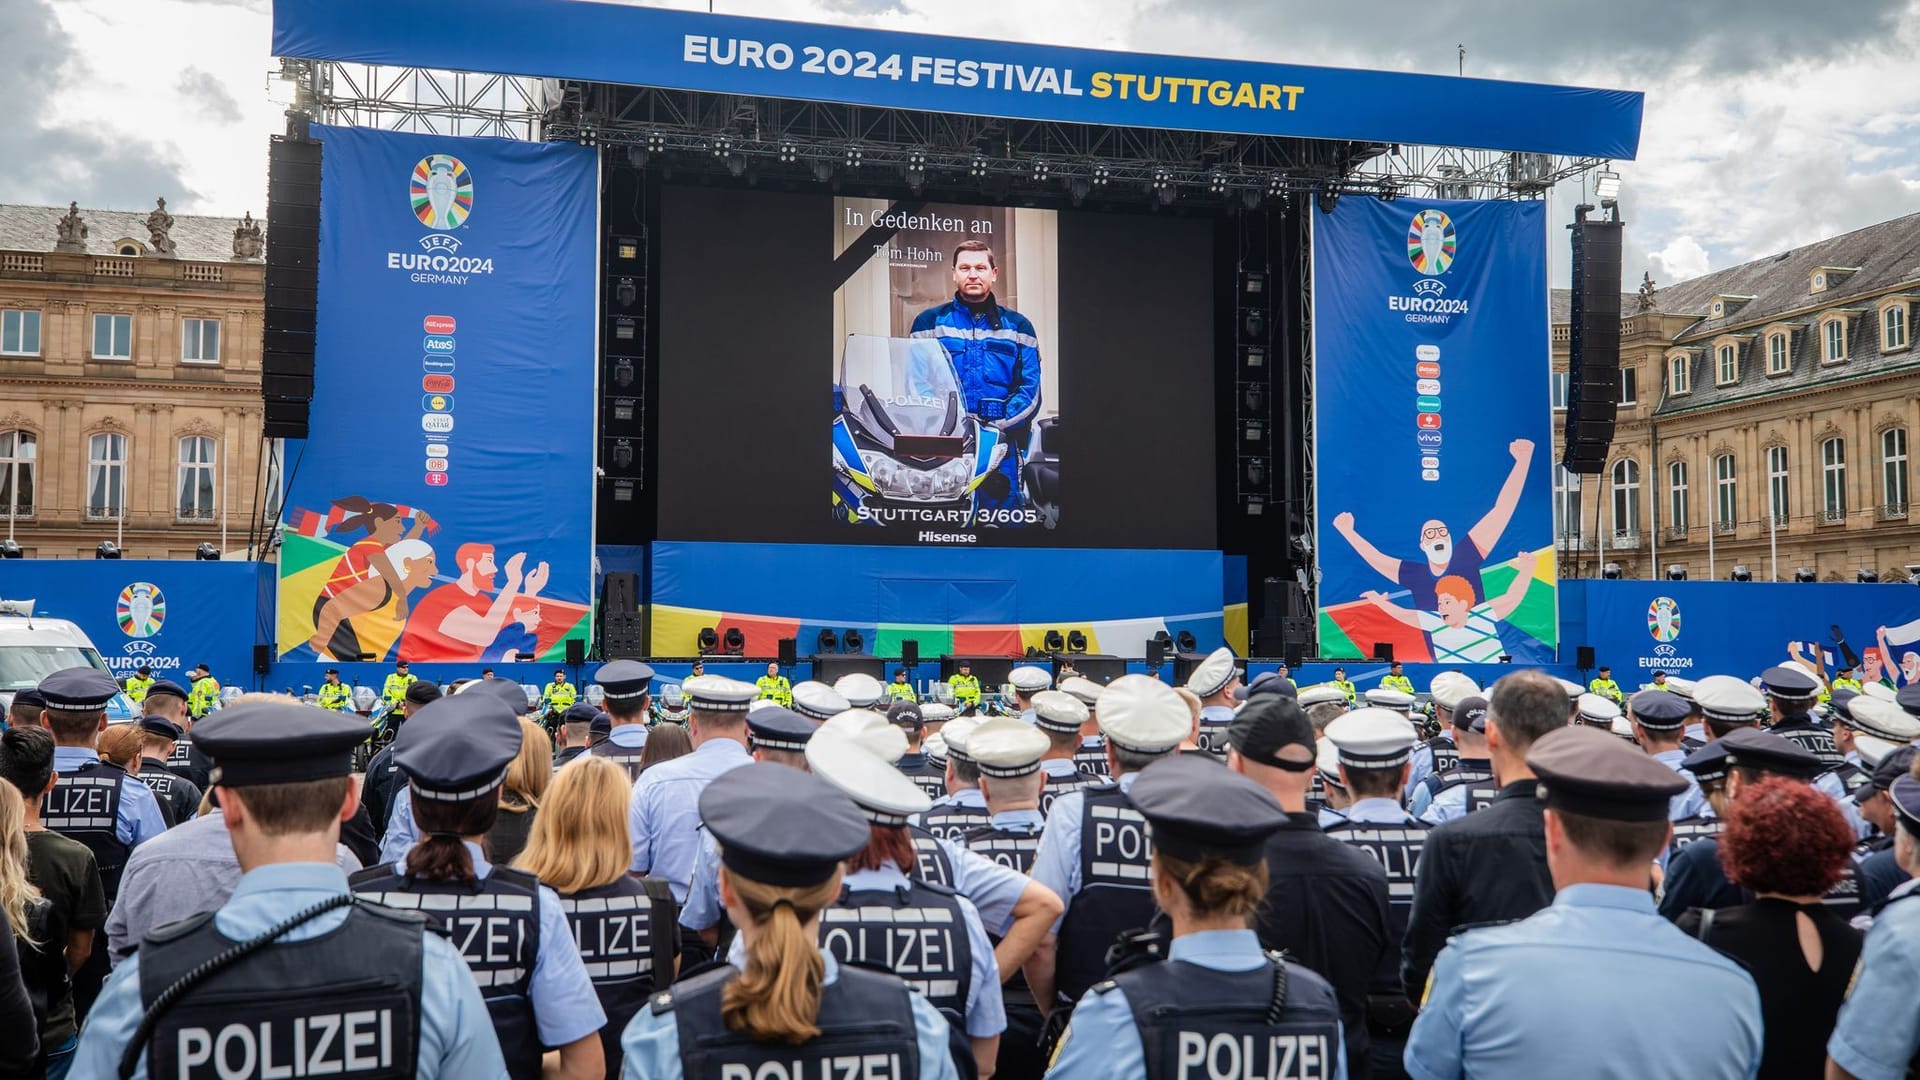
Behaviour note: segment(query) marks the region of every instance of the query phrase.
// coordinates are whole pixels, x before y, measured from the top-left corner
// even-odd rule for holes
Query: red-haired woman
[[[1804,783],[1777,777],[1763,778],[1731,805],[1719,840],[1720,858],[1729,878],[1756,898],[1748,904],[1716,910],[1694,909],[1677,924],[1748,969],[1759,988],[1766,1036],[1759,1080],[1822,1076],[1826,1044],[1863,946],[1859,935],[1848,923],[1825,909],[1820,898],[1841,879],[1853,846],[1853,834],[1843,814],[1829,797]]]

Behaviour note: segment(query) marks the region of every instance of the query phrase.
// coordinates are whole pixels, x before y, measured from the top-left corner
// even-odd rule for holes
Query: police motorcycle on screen
[[[853,524],[962,526],[987,523],[976,506],[979,496],[1005,496],[991,487],[1008,483],[1000,468],[1010,450],[1000,429],[969,414],[950,355],[936,339],[892,338],[855,334],[847,338],[835,394],[833,434],[834,510],[837,518]]]

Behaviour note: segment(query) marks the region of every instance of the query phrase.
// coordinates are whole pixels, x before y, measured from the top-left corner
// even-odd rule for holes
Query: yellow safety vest
[[[191,689],[188,702],[190,715],[196,720],[204,717],[219,700],[220,684],[210,675],[195,681]]]
[[[965,705],[977,705],[980,698],[980,682],[977,676],[956,673],[947,680],[952,690],[955,700]]]
[[[1333,684],[1344,694],[1351,708],[1357,704],[1357,690],[1355,684],[1348,680],[1332,680]]]
[[[547,707],[557,711],[564,711],[576,703],[578,696],[575,687],[569,683],[549,683],[544,698]]]
[[[144,678],[136,675],[128,677],[126,681],[126,693],[131,701],[138,704],[144,701],[149,689],[156,680],[150,677]]]
[[[382,697],[391,705],[397,706],[404,700],[407,690],[413,682],[417,681],[417,677],[410,673],[405,675],[395,672],[387,676],[383,685]]]
[[[1591,693],[1609,698],[1617,702],[1623,699],[1620,690],[1615,681],[1608,679],[1604,680],[1597,677],[1591,680],[1588,688]]]
[[[323,683],[318,690],[318,703],[320,707],[335,711],[348,711],[352,697],[352,688],[343,683]]]
[[[1849,690],[1856,694],[1863,693],[1863,686],[1859,681],[1848,678],[1835,679],[1832,685],[1832,691]]]
[[[911,684],[907,683],[892,682],[887,684],[886,690],[889,698],[898,701],[918,702],[917,694]]]
[[[1403,675],[1399,676],[1390,675],[1382,677],[1379,688],[1397,690],[1412,696],[1415,692],[1414,687],[1410,679]]]
[[[756,681],[759,698],[771,700],[782,706],[790,706],[792,702],[791,687],[790,681],[785,676],[761,676]]]

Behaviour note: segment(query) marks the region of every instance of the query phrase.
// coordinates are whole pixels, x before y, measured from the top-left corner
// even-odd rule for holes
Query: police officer
[[[1828,1043],[1828,1077],[1898,1080],[1920,1066],[1920,1012],[1912,1007],[1920,986],[1920,969],[1912,954],[1913,943],[1920,938],[1920,904],[1912,899],[1920,888],[1920,781],[1908,775],[1893,779],[1887,792],[1895,817],[1895,857],[1900,867],[1914,877],[1894,890],[1877,914],[1867,936],[1859,968]]]
[[[918,702],[918,695],[908,678],[908,671],[903,667],[895,670],[892,682],[886,685],[886,696],[890,701],[899,702]]]
[[[1389,673],[1381,678],[1378,688],[1395,690],[1410,696],[1415,695],[1415,689],[1411,680],[1404,675],[1402,665],[1398,660],[1389,662]]]
[[[1414,789],[1408,809],[1427,825],[1443,824],[1490,804],[1497,790],[1494,784],[1493,769],[1485,732],[1489,704],[1485,698],[1476,695],[1459,700],[1451,712],[1457,757],[1453,767],[1431,775]]]
[[[1410,800],[1422,782],[1435,773],[1453,770],[1458,765],[1460,754],[1452,734],[1456,725],[1454,714],[1459,703],[1469,698],[1484,697],[1481,688],[1469,677],[1457,671],[1443,671],[1435,676],[1430,684],[1430,700],[1441,732],[1415,747],[1410,761],[1409,780],[1406,793]],[[1418,814],[1421,808],[1416,806],[1413,811]],[[1393,691],[1379,691],[1383,694]]]
[[[135,674],[126,678],[124,688],[129,700],[136,704],[142,703],[148,691],[155,681],[152,676],[150,667],[146,665],[141,665],[136,670]]]
[[[455,947],[433,932],[418,911],[395,911],[355,899],[334,859],[340,822],[354,810],[350,752],[367,736],[363,722],[294,702],[268,701],[237,704],[199,725],[198,742],[220,764],[221,808],[244,876],[220,909],[149,932],[137,952],[119,964],[85,1027],[71,1076],[231,1077],[258,1080],[279,1076],[463,1078],[504,1076],[499,1043],[473,978]],[[249,951],[233,947],[257,939],[263,947]]]
[[[412,826],[410,799],[405,798],[404,779],[394,759],[393,743],[389,742],[368,761],[363,779],[361,798],[373,828],[381,837],[387,861],[400,861],[419,836]],[[394,722],[396,729],[410,715],[442,697],[438,684],[425,680],[417,680],[407,687]],[[511,696],[524,708],[524,695],[515,684],[496,680],[468,685],[487,687],[484,692],[511,691]],[[396,817],[404,820],[404,828],[395,831],[393,827]]]
[[[1690,767],[1704,756],[1703,765],[1722,755],[1728,773],[1724,789],[1726,802],[1736,802],[1753,781],[1766,774],[1810,782],[1820,771],[1819,759],[1790,740],[1771,733],[1745,728],[1730,732],[1687,759]],[[1676,920],[1690,908],[1720,908],[1746,903],[1746,897],[1726,876],[1719,860],[1717,838],[1709,836],[1698,839],[1676,852],[1668,862],[1659,912]]]
[[[1759,992],[1743,968],[1657,917],[1647,885],[1648,865],[1668,843],[1668,804],[1686,785],[1673,771],[1606,733],[1575,727],[1549,732],[1535,742],[1525,758],[1537,780],[1556,895],[1552,907],[1517,923],[1468,931],[1455,937],[1440,955],[1404,1055],[1410,1074],[1422,1077],[1539,1077],[1567,1071],[1571,1062],[1603,1062],[1610,1076],[1753,1077],[1763,1049]],[[1495,728],[1504,719],[1499,686],[1495,690]],[[1707,1007],[1675,1008],[1674,1002],[1707,1003]]]
[[[414,816],[425,834],[401,862],[362,869],[348,880],[354,892],[380,904],[426,911],[459,949],[481,990],[498,1036],[508,1075],[515,1080],[539,1080],[544,1050],[558,1049],[562,1069],[574,1075],[591,1075],[605,1066],[598,1031],[607,1022],[557,896],[530,873],[491,865],[480,846],[497,813],[501,785],[521,743],[521,729],[514,711],[491,693],[464,693],[442,698],[414,713],[395,740],[395,759],[406,778]]]
[[[1385,873],[1388,891],[1388,945],[1367,991],[1365,1023],[1371,1046],[1372,1076],[1380,1078],[1403,1076],[1400,1058],[1415,1011],[1400,984],[1401,946],[1410,912],[1417,869],[1429,826],[1408,814],[1397,799],[1417,736],[1409,720],[1384,710],[1358,710],[1330,723],[1323,744],[1335,747],[1340,783],[1354,795],[1343,821],[1326,829],[1327,835],[1376,859]],[[1456,722],[1473,723],[1471,718],[1456,713]]]
[[[863,672],[853,672],[835,681],[832,688],[847,701],[850,707],[857,709],[872,709],[882,707],[881,703],[886,699],[886,690],[879,680]]]
[[[652,767],[636,781],[628,813],[633,847],[632,871],[665,878],[674,886],[675,900],[684,904],[693,863],[699,846],[699,795],[709,782],[724,773],[751,763],[747,745],[746,714],[757,692],[752,685],[721,677],[703,675],[687,679],[681,686],[690,704],[689,730],[695,751]]]
[[[979,678],[972,674],[970,661],[961,658],[957,665],[957,671],[946,679],[955,701],[962,710],[977,708],[979,704],[981,693]]]
[[[699,796],[699,817],[722,851],[721,894],[730,918],[738,928],[742,962],[698,974],[661,993],[629,1023],[622,1038],[626,1080],[677,1080],[682,1077],[758,1076],[791,1078],[858,1075],[895,1080],[955,1080],[948,1023],[925,997],[912,992],[895,976],[841,964],[819,945],[822,912],[841,895],[841,862],[865,850],[870,838],[869,821],[849,799],[816,777],[770,764],[750,764],[713,780]],[[732,1024],[723,1015],[723,1000],[735,1012]]]
[[[1555,681],[1560,685],[1566,696],[1568,713],[1567,720],[1569,724],[1580,723],[1580,699],[1587,693],[1579,683],[1555,676]]]
[[[757,679],[755,684],[760,699],[771,700],[780,705],[788,707],[792,705],[792,686],[789,680],[780,673],[778,662],[770,662],[767,666],[766,673]]]
[[[577,702],[578,698],[577,689],[568,681],[565,670],[556,670],[551,681],[543,690],[541,701],[541,711],[560,714]]]
[[[1346,821],[1346,812],[1353,800],[1342,779],[1337,746],[1323,736],[1318,740],[1312,784],[1306,798],[1307,810],[1315,815],[1319,825],[1324,830],[1329,830]]]
[[[590,745],[589,752],[611,760],[626,772],[630,781],[636,781],[640,774],[640,764],[647,738],[651,685],[656,672],[648,665],[634,660],[614,660],[602,665],[593,678],[603,688],[602,706],[609,718],[609,736],[602,742]]]
[[[1843,691],[1859,694],[1863,692],[1864,688],[1861,682],[1854,677],[1854,669],[1848,666],[1844,666],[1838,669],[1831,684],[1831,693],[1836,695]]]
[[[593,722],[600,717],[607,717],[602,742],[611,732],[611,717],[598,708],[585,702],[580,702],[569,708],[560,718],[558,745],[553,757],[553,768],[556,773],[570,761],[587,754],[594,742]]]
[[[1670,810],[1670,820],[1677,821],[1698,817],[1705,805],[1705,799],[1691,774],[1683,771],[1687,753],[1681,745],[1686,721],[1691,712],[1690,703],[1676,694],[1643,690],[1628,700],[1627,716],[1636,741],[1649,756],[1678,773],[1688,784],[1688,788],[1676,796]]]
[[[1336,667],[1332,674],[1331,684],[1339,689],[1345,697],[1349,709],[1358,708],[1358,693],[1355,684],[1348,679],[1345,667]]]
[[[1416,701],[1414,694],[1387,687],[1377,687],[1361,693],[1367,707],[1383,708],[1399,712],[1413,720]]]
[[[901,731],[907,742],[906,751],[896,763],[896,768],[928,794],[930,800],[944,797],[946,793],[945,770],[930,763],[924,751],[925,724],[922,717],[922,706],[912,701],[898,699],[887,710],[888,721]]]
[[[1005,697],[1001,707],[1002,712],[1016,715],[1030,723],[1034,721],[1032,702],[1033,695],[1052,687],[1052,677],[1045,669],[1030,665],[1020,665],[1009,671]]]
[[[1218,758],[1224,758],[1226,753],[1226,731],[1234,716],[1234,690],[1240,683],[1240,673],[1235,656],[1229,649],[1223,647],[1215,650],[1193,668],[1185,687],[1201,699],[1198,742],[1199,747]]]
[[[1098,983],[1080,1000],[1048,1074],[1060,1080],[1118,1077],[1170,1080],[1194,1076],[1341,1078],[1348,1076],[1337,1004],[1329,984],[1307,968],[1262,949],[1260,940],[1244,926],[1267,892],[1265,840],[1288,821],[1270,795],[1255,784],[1193,757],[1178,756],[1152,764],[1130,788],[1135,807],[1152,828],[1155,848],[1150,865],[1150,893],[1172,921],[1172,939],[1165,961],[1147,964]]]
[[[41,800],[41,821],[45,827],[86,845],[94,854],[108,908],[114,903],[126,861],[135,847],[162,834],[167,826],[155,796],[145,783],[101,759],[94,748],[99,733],[106,729],[106,707],[121,690],[116,681],[97,668],[83,667],[55,671],[41,680],[37,688],[47,703],[43,723],[55,737],[54,768],[58,779]],[[77,1017],[84,1020],[108,972],[108,948],[104,934],[95,934],[93,953],[73,978]]]
[[[971,735],[982,723],[976,717],[962,716],[946,723],[941,735],[947,759],[945,778],[947,793],[916,819],[920,826],[941,839],[950,840],[960,839],[970,830],[989,824],[991,815],[979,786],[980,773],[968,750]]]
[[[352,712],[352,688],[341,682],[339,670],[335,668],[327,668],[325,674],[324,680],[318,691],[318,704],[321,708],[338,712]]]
[[[381,698],[387,702],[390,710],[397,709],[405,697],[407,688],[417,681],[417,677],[409,673],[407,660],[402,659],[395,662],[395,670],[384,679]]]
[[[188,704],[190,692],[171,680],[157,680],[148,690],[142,706],[144,716],[166,719],[183,731],[166,763],[167,767],[177,775],[189,781],[204,792],[211,787],[211,763],[204,753],[193,746],[190,733],[192,724]]]
[[[221,688],[219,681],[212,676],[207,665],[201,662],[191,671],[190,692],[188,707],[192,719],[196,721],[205,717],[220,704]]]
[[[1690,711],[1683,730],[1680,747],[1689,754],[1705,745],[1707,737],[1704,719],[1695,697],[1697,683],[1692,680],[1675,678],[1669,681],[1669,689],[1687,703]]]
[[[1098,731],[1096,715],[1098,697],[1102,689],[1101,685],[1083,676],[1074,676],[1062,680],[1057,689],[1074,697],[1086,709],[1087,719],[1081,726],[1081,738],[1072,758],[1077,769],[1088,776],[1103,781],[1107,779],[1105,745]]]
[[[1059,940],[1052,956],[1041,955],[1029,975],[1035,993],[1047,1001],[1050,988],[1075,1001],[1106,974],[1106,952],[1120,933],[1147,926],[1153,915],[1153,895],[1145,872],[1151,853],[1150,832],[1127,796],[1141,769],[1173,753],[1192,728],[1186,703],[1166,685],[1145,675],[1125,675],[1110,683],[1099,699],[1098,721],[1107,741],[1110,771],[1117,781],[1062,795],[1051,808],[1032,870],[1033,879],[1058,895],[1068,906],[1055,929]]]
[[[1082,730],[1090,712],[1078,698],[1059,690],[1044,690],[1031,697],[1033,724],[1050,742],[1042,762],[1045,783],[1040,796],[1040,808],[1043,816],[1061,795],[1099,783],[1097,779],[1079,767],[1075,759],[1082,745]]]
[[[1725,784],[1728,773],[1725,747],[1717,742],[1688,754],[1682,764],[1683,773],[1692,780],[1701,794],[1701,803],[1694,815],[1672,821],[1672,840],[1662,859],[1663,873],[1669,872],[1676,854],[1683,848],[1699,840],[1717,837],[1723,812],[1726,807]],[[1663,876],[1662,887],[1666,884]]]
[[[995,718],[984,723],[970,734],[967,745],[981,772],[981,783],[992,817],[990,823],[965,833],[964,842],[969,850],[1023,875],[1030,872],[1045,823],[1038,806],[1042,784],[1041,759],[1051,745],[1042,731],[1009,718]],[[999,1048],[995,1075],[1011,1080],[1042,1075],[1046,1064],[1039,1047],[1044,1018],[1023,972],[1019,972],[1002,988],[1008,1028]]]
[[[908,875],[917,861],[907,829],[908,816],[923,812],[931,802],[921,790],[856,738],[825,728],[807,743],[806,758],[813,774],[854,801],[873,828],[870,842],[850,860],[839,898],[821,916],[820,945],[842,962],[876,963],[891,969],[923,994],[969,1038],[981,1073],[991,1073],[1006,1022],[994,949],[974,904],[951,889]]]
[[[141,758],[137,775],[153,792],[169,827],[183,823],[196,816],[203,792],[190,781],[176,775],[166,765],[181,734],[180,729],[170,721],[160,717],[144,717],[138,722],[142,733]]]
[[[1598,730],[1611,732],[1615,722],[1623,717],[1621,707],[1608,698],[1583,691],[1575,700],[1575,722]]]
[[[1609,699],[1618,704],[1625,704],[1625,699],[1619,686],[1612,678],[1610,666],[1599,666],[1597,676],[1589,682],[1587,690],[1592,693]]]

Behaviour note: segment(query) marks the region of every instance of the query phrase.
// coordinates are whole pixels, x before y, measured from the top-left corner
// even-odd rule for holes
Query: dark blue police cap
[[[1577,815],[1624,822],[1667,821],[1671,797],[1687,790],[1687,780],[1634,746],[1596,728],[1575,726],[1551,731],[1534,742],[1526,754],[1526,763],[1536,775],[1536,797],[1552,808]]]
[[[190,696],[187,690],[173,681],[162,679],[154,682],[146,691],[145,700],[160,696],[171,695],[185,702]]]
[[[194,748],[213,760],[212,780],[215,785],[234,787],[314,781],[350,775],[353,748],[368,738],[369,730],[364,720],[356,715],[327,710],[288,699],[240,702],[214,712],[194,726]]]
[[[637,661],[621,659],[602,664],[592,679],[601,686],[606,699],[617,701],[636,699],[647,694],[656,672],[648,665]]]
[[[1692,711],[1691,703],[1673,692],[1654,690],[1643,690],[1630,698],[1628,703],[1633,719],[1650,731],[1671,731],[1683,728]]]
[[[75,667],[54,672],[39,680],[38,689],[45,700],[45,707],[50,710],[64,712],[103,711],[120,690],[118,683],[106,673],[91,667]]]
[[[1467,729],[1478,734],[1486,731],[1490,705],[1485,697],[1478,695],[1469,695],[1458,702],[1452,712],[1455,729]]]
[[[13,699],[13,704],[45,709],[45,698],[36,687],[17,691]]]
[[[1682,768],[1694,775],[1696,781],[1704,784],[1723,780],[1728,772],[1727,749],[1722,740],[1715,740],[1688,755],[1682,762]]]
[[[1790,703],[1811,702],[1817,697],[1819,685],[1815,679],[1804,671],[1794,666],[1782,665],[1766,669],[1761,676],[1766,693],[1777,700]]]
[[[820,728],[821,723],[803,716],[793,710],[777,705],[769,705],[754,710],[747,715],[747,726],[754,746],[777,750],[804,752],[813,733]]]
[[[1876,791],[1889,791],[1897,779],[1910,773],[1916,753],[1916,748],[1908,746],[1890,753],[1875,766],[1865,787],[1855,792],[1856,803],[1868,797]]]
[[[583,702],[579,702],[565,710],[562,716],[562,722],[569,724],[583,723],[590,724],[601,711],[596,706]]]
[[[612,729],[612,718],[606,711],[596,710],[590,722],[588,730],[590,739],[609,737]]]
[[[1263,861],[1266,838],[1286,825],[1288,818],[1274,797],[1259,785],[1238,774],[1221,770],[1216,762],[1204,756],[1180,754],[1161,759],[1142,771],[1128,792],[1133,805],[1151,823],[1155,848],[1171,857],[1195,862],[1214,855],[1242,865],[1252,865]]]
[[[1920,682],[1900,689],[1896,696],[1896,702],[1904,710],[1910,714],[1920,716]]]
[[[1920,781],[1909,775],[1896,778],[1888,791],[1900,827],[1920,839]]]
[[[407,776],[414,791],[430,801],[455,802],[478,798],[496,790],[504,779],[507,768],[520,749],[522,735],[516,714],[494,695],[474,693],[442,698],[418,710],[402,725],[394,744],[394,762]]]
[[[864,849],[870,838],[869,820],[851,799],[823,781],[801,770],[770,763],[756,763],[733,769],[709,783],[700,795],[698,806],[702,821],[720,845],[722,864],[750,881],[776,887],[802,887],[820,884],[831,877],[841,862]]]
[[[460,696],[482,696],[491,698],[505,704],[516,717],[528,711],[527,692],[516,682],[497,678],[477,680],[462,687]]]
[[[176,740],[180,738],[183,733],[180,727],[164,717],[154,716],[144,716],[138,723],[143,732]]]
[[[1724,746],[1729,766],[1750,768],[1798,779],[1811,780],[1822,771],[1822,763],[1818,757],[1792,741],[1771,733],[1752,728],[1740,728],[1716,740],[1717,744]]]

